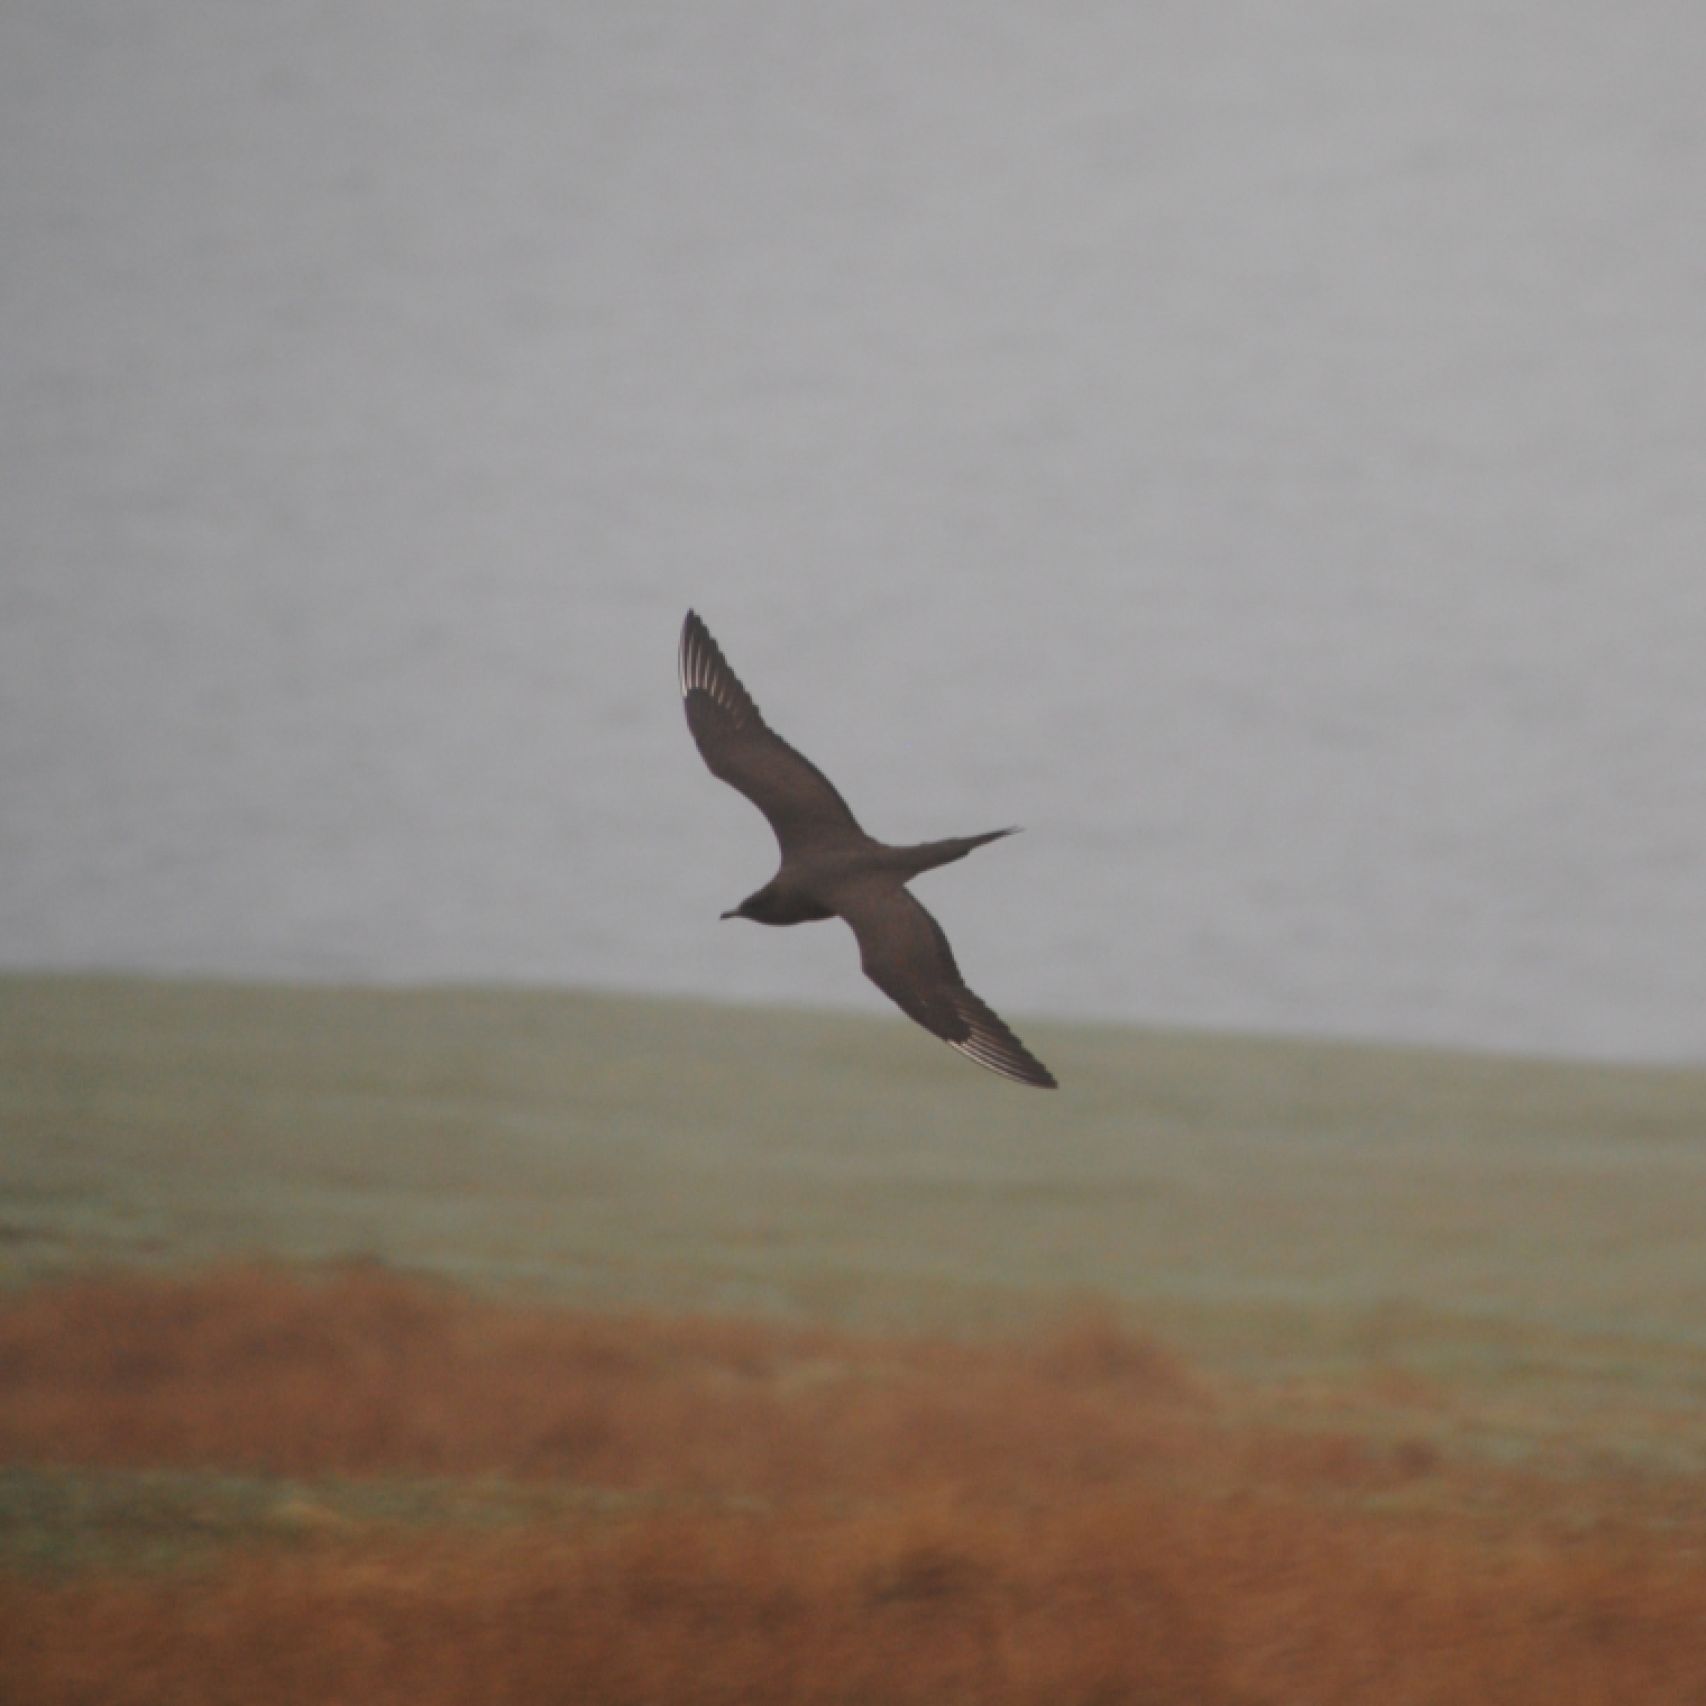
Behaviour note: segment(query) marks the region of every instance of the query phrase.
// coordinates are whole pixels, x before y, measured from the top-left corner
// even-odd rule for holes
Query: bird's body
[[[725,915],[782,926],[841,916],[854,931],[866,975],[917,1022],[987,1068],[1028,1085],[1053,1088],[1056,1080],[993,1012],[964,984],[941,926],[904,886],[920,872],[945,864],[1013,831],[1009,829],[907,846],[888,845],[866,834],[829,778],[771,730],[697,614],[689,611],[680,636],[679,671],[688,725],[710,771],[753,800],[773,826],[782,858],[773,879]]]

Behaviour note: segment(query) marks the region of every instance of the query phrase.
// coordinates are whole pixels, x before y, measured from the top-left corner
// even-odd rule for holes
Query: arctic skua
[[[965,985],[942,927],[904,885],[921,872],[961,858],[979,846],[1015,832],[1009,829],[912,845],[886,845],[865,833],[837,789],[820,770],[770,728],[697,613],[688,611],[680,637],[679,674],[688,725],[709,770],[750,799],[768,819],[779,845],[781,864],[771,880],[724,915],[780,926],[840,917],[853,929],[865,974],[912,1019],[981,1066],[1025,1085],[1053,1089],[1057,1082],[994,1012]]]

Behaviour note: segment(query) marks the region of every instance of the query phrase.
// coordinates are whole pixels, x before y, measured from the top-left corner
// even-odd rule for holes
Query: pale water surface
[[[771,869],[762,820],[700,768],[675,703],[673,644],[684,607],[699,606],[769,715],[836,778],[872,830],[901,840],[1022,822],[1030,832],[921,883],[976,986],[1002,1011],[1354,1034],[1639,1058],[1706,1057],[1706,9],[1561,0],[1185,5],[378,4],[355,7],[73,0],[0,14],[0,962],[361,979],[524,979],[881,1006],[840,926],[776,933],[715,920]]]

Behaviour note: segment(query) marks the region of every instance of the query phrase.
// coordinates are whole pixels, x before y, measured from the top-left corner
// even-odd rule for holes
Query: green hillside
[[[1025,1094],[894,1020],[587,994],[475,989],[355,990],[70,977],[0,979],[0,1251],[8,1285],[94,1265],[188,1264],[257,1253],[294,1261],[357,1257],[442,1273],[479,1288],[525,1288],[578,1299],[805,1315],[845,1322],[981,1328],[1025,1319],[1085,1292],[1113,1298],[1209,1358],[1260,1371],[1380,1358],[1462,1374],[1533,1366],[1634,1379],[1706,1375],[1706,1073],[1479,1057],[1441,1052],[1038,1024],[1021,1027],[1063,1078],[1058,1094]]]

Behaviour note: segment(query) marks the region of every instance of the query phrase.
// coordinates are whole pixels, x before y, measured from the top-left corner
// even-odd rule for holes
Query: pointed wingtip
[[[702,684],[702,654],[710,636],[702,620],[694,609],[689,607],[683,621],[678,646],[678,681],[684,697],[694,684]]]
[[[1058,1087],[1055,1077],[997,1014],[968,989],[962,988],[955,998],[956,1012],[966,1028],[966,1034],[958,1038],[947,1038],[948,1044],[979,1065],[1014,1082],[1036,1088],[1054,1089]]]
[[[1009,1081],[1027,1087],[1051,1090],[1058,1089],[1058,1081],[1045,1066],[1027,1051],[1022,1051],[1017,1058],[994,1056],[963,1043],[949,1043],[953,1048],[987,1070]]]

